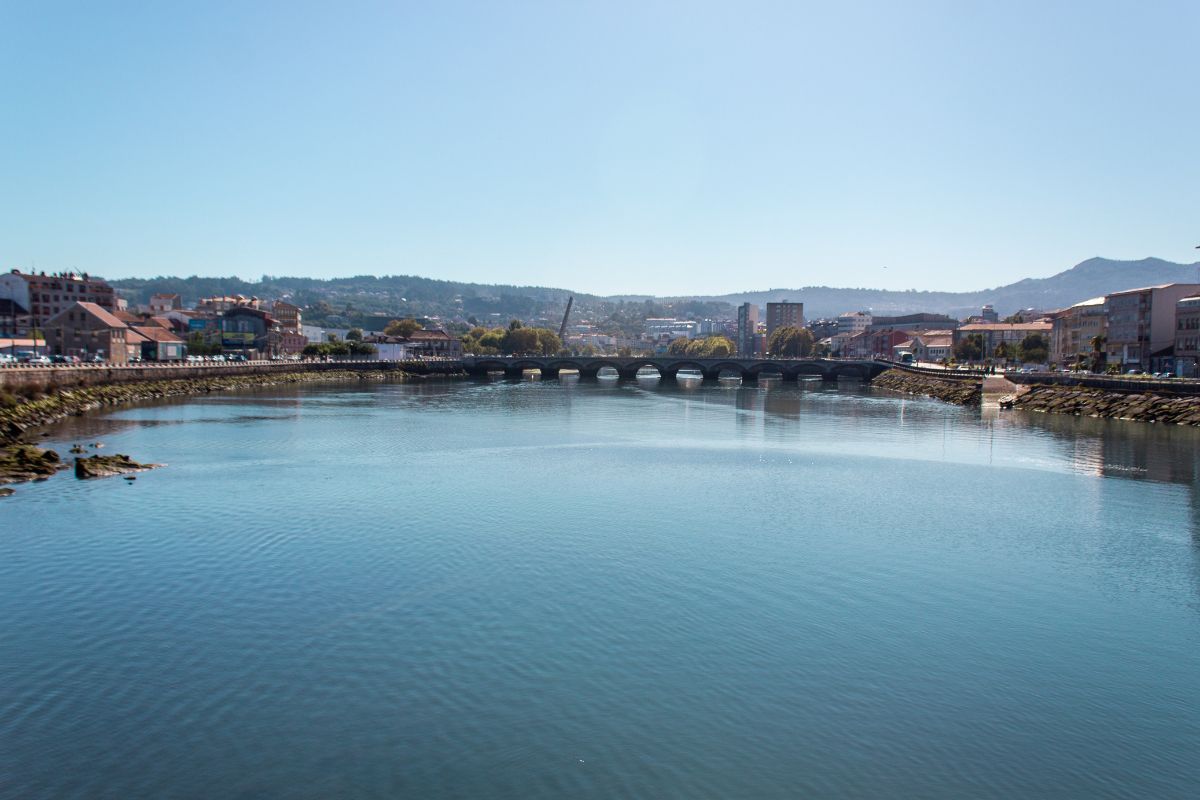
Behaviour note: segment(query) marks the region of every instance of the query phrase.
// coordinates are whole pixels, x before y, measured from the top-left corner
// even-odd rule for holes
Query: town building
[[[1042,310],[1034,308],[1025,308],[1016,312],[1008,318],[1008,321],[1019,323],[1042,321],[1049,318],[1049,314]]]
[[[379,360],[406,360],[412,358],[438,357],[459,358],[463,353],[461,340],[440,329],[425,329],[414,331],[408,338],[381,334],[372,334],[364,337],[362,342],[374,345],[376,349],[375,357]]]
[[[245,307],[258,310],[260,306],[259,298],[255,297],[248,298],[242,295],[218,296],[203,298],[198,302],[195,308],[198,312],[219,315],[234,308]]]
[[[855,358],[892,357],[895,348],[902,343],[910,341],[912,337],[912,332],[891,328],[887,328],[879,330],[867,330],[851,338],[855,345]]]
[[[1177,329],[1175,317],[1178,303],[1185,298],[1200,295],[1200,283],[1176,283],[1128,290],[1105,295],[1105,307],[1107,322],[1107,360],[1109,365],[1118,364],[1122,370],[1135,369],[1146,371],[1169,369],[1173,363]]]
[[[766,307],[766,334],[768,341],[777,329],[785,327],[793,327],[801,329],[805,328],[804,307],[803,302],[795,302],[783,301],[781,302],[767,302]]]
[[[1176,306],[1175,373],[1182,377],[1200,377],[1200,295],[1180,299]]]
[[[817,320],[809,321],[806,326],[816,341],[824,340],[834,335],[838,332],[838,321],[835,319],[819,319]]]
[[[1097,297],[1074,305],[1051,315],[1052,328],[1050,358],[1051,362],[1061,365],[1073,365],[1081,358],[1087,359],[1093,351],[1093,339],[1098,336],[1104,336],[1107,328],[1104,297]]]
[[[278,353],[281,338],[278,323],[266,312],[248,305],[238,305],[228,309],[220,316],[219,325],[222,348],[227,351],[237,351],[245,355],[253,353],[264,355],[274,355]]]
[[[951,358],[953,354],[953,330],[930,330],[913,334],[910,339],[893,348],[893,356],[900,351],[906,351],[912,353],[914,360],[918,362],[936,363]]]
[[[426,329],[414,331],[409,338],[415,353],[429,357],[446,357],[457,358],[462,356],[462,342],[458,337],[452,336],[442,329]]]
[[[645,323],[646,334],[652,339],[660,339],[666,336],[668,340],[683,337],[690,339],[694,338],[699,330],[699,323],[691,320],[682,320],[674,318],[646,318]]]
[[[170,330],[154,324],[136,326],[130,329],[142,338],[140,356],[143,360],[161,362],[182,360],[186,355],[186,345],[183,339]]]
[[[738,306],[737,331],[735,345],[738,356],[746,357],[755,355],[757,329],[759,322],[759,310],[756,304],[747,302]]]
[[[182,309],[182,301],[180,295],[175,293],[152,294],[149,303],[149,310],[152,315],[157,315],[164,314],[170,311]]]
[[[872,317],[867,329],[872,331],[899,330],[916,332],[930,330],[952,330],[960,326],[959,321],[944,314],[928,313],[922,313],[894,316],[876,316]]]
[[[852,335],[866,330],[872,324],[872,315],[866,312],[859,311],[857,312],[849,312],[839,315],[837,319],[837,334],[845,334]]]
[[[127,325],[106,309],[94,302],[77,302],[45,321],[44,332],[50,354],[76,356],[88,360],[99,357],[112,363],[126,363],[128,359],[126,344]]]
[[[991,304],[988,304],[983,306],[979,315],[979,321],[986,323],[994,323],[999,322],[999,315]]]
[[[277,299],[272,306],[272,316],[279,322],[281,332],[280,351],[285,354],[299,354],[309,342],[308,337],[303,334],[302,311],[300,307]]]
[[[17,332],[26,333],[31,329],[39,327],[77,302],[93,303],[111,314],[116,308],[116,296],[112,287],[104,280],[73,272],[27,274],[15,269],[10,272],[0,276],[0,299],[10,300],[10,321],[14,323],[19,315],[15,311],[23,308],[27,313],[26,327]]]
[[[126,357],[127,362],[134,362],[142,360],[143,347],[149,342],[148,338],[140,333],[135,327],[131,326],[127,328],[125,337]]]
[[[31,327],[31,319],[28,309],[22,306],[16,301],[7,297],[0,297],[0,337],[13,337],[19,332],[28,332]]]

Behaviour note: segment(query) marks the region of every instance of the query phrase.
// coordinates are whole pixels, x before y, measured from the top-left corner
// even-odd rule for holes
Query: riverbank
[[[943,378],[927,374],[920,374],[895,369],[891,369],[878,376],[870,382],[872,387],[913,395],[924,396],[959,405],[971,405],[980,403],[981,387],[978,381],[955,378]]]
[[[1020,387],[1013,399],[1013,408],[1027,411],[1172,424],[1200,427],[1200,398],[1193,396],[1177,396],[1148,392],[1139,393],[1121,392],[1078,386],[1029,385]]]
[[[37,448],[22,439],[28,432],[72,416],[78,416],[100,408],[156,399],[191,396],[232,390],[304,383],[329,382],[352,383],[406,381],[461,377],[453,374],[420,375],[401,370],[328,370],[180,378],[66,388],[61,388],[52,384],[22,386],[19,391],[0,393],[0,484],[21,482],[46,477],[62,466],[57,454]]]
[[[1009,396],[1012,408],[1026,411],[1117,419],[1140,422],[1173,424],[1200,427],[1200,396],[1175,394],[1165,391],[1145,391],[1123,390],[1082,385],[1008,384],[1014,388]],[[983,391],[981,385],[973,380],[955,379],[893,369],[879,376],[871,382],[871,386],[907,394],[928,397],[959,405],[973,405],[981,402]]]

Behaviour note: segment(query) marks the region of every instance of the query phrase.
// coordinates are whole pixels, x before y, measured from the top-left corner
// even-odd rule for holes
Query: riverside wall
[[[1142,422],[1153,422],[1191,426],[1200,426],[1200,396],[1190,392],[1182,392],[1138,390],[1123,387],[1117,390],[1081,385],[1028,384],[1020,387],[1013,398],[1013,408],[1034,412],[1066,414],[1102,418],[1110,418]]]
[[[16,394],[30,387],[42,390],[59,390],[95,386],[179,380],[189,380],[253,376],[268,376],[301,373],[397,371],[412,375],[463,375],[461,363],[456,360],[436,360],[392,361],[362,360],[358,361],[257,361],[220,364],[173,364],[125,366],[110,365],[12,366],[0,368],[0,389]]]
[[[26,431],[102,407],[146,400],[185,396],[237,389],[312,382],[393,381],[437,377],[460,377],[466,375],[455,361],[392,362],[364,361],[360,362],[275,362],[201,366],[114,368],[6,368],[0,372],[7,379],[0,387],[0,444],[19,442]]]
[[[1003,382],[1014,390],[1009,396],[1013,408],[1033,412],[1063,414],[1142,422],[1200,426],[1200,383],[1174,380],[1152,381],[1094,376],[1070,376],[1024,375],[1009,373],[1003,376],[988,376],[987,381]],[[872,386],[913,395],[926,396],[961,405],[979,404],[983,397],[983,378],[975,375],[939,374],[932,370],[893,368],[871,381]]]
[[[928,397],[960,405],[979,404],[982,391],[981,386],[982,378],[974,375],[961,376],[950,373],[942,375],[930,370],[892,368],[873,379],[870,384],[875,387],[908,394]]]

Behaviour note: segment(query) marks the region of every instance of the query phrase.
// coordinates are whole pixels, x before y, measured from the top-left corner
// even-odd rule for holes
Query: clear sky
[[[976,289],[1053,274],[1089,257],[1195,259],[1200,226],[1200,2],[726,2],[295,2],[0,2],[0,268],[81,269],[106,276],[416,274],[455,280],[550,285],[597,293],[699,294],[809,285]]]

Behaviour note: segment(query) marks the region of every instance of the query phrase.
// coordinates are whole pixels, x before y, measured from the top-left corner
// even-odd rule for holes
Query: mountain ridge
[[[944,292],[932,290],[891,290],[821,286],[773,289],[716,295],[620,295],[600,296],[553,287],[467,283],[415,276],[393,275],[322,279],[266,276],[256,283],[237,278],[169,277],[112,280],[112,284],[133,302],[146,303],[152,293],[179,293],[189,306],[204,295],[239,294],[288,298],[305,306],[320,303],[337,308],[349,306],[363,313],[441,317],[450,314],[534,317],[553,314],[573,295],[580,311],[599,310],[622,303],[649,303],[661,306],[735,306],[746,301],[760,305],[785,299],[804,303],[807,318],[831,317],[851,310],[868,310],[879,316],[925,311],[963,317],[976,313],[985,304],[991,304],[1002,316],[1030,306],[1044,310],[1060,308],[1111,292],[1163,283],[1199,281],[1200,262],[1180,264],[1153,257],[1136,260],[1114,260],[1097,256],[1085,260],[1064,271],[1045,278],[1025,278],[1010,284],[969,292]]]

